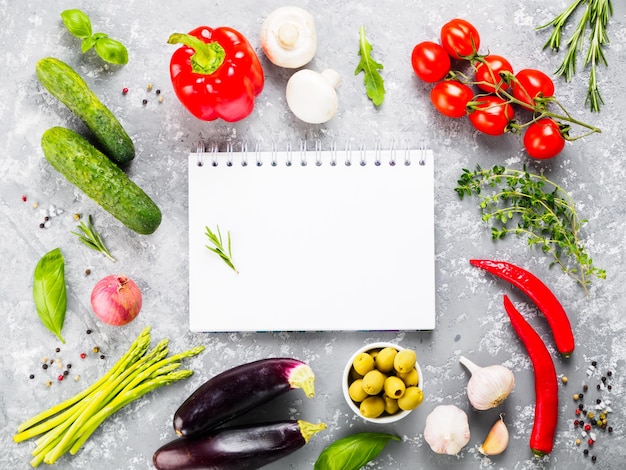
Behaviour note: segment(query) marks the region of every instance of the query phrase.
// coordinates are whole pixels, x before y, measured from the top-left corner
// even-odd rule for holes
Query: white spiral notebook
[[[197,332],[264,331],[430,330],[435,328],[434,210],[433,154],[424,147],[413,149],[369,150],[305,149],[278,151],[259,151],[206,149],[189,154],[189,300],[190,330]],[[229,236],[234,271],[219,255],[206,248],[214,246],[206,235],[206,226],[216,234],[219,227],[226,250]]]

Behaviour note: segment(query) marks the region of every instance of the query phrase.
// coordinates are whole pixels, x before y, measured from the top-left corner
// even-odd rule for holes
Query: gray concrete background
[[[210,376],[237,364],[269,356],[292,356],[308,361],[317,374],[317,398],[307,401],[299,391],[290,393],[251,415],[250,419],[294,418],[326,422],[329,430],[314,437],[304,449],[266,468],[310,469],[323,448],[335,440],[355,432],[373,430],[397,433],[404,441],[390,443],[369,469],[440,469],[623,468],[626,334],[623,310],[625,241],[624,94],[626,28],[624,3],[616,0],[609,30],[608,69],[600,69],[599,80],[606,103],[599,114],[591,114],[583,105],[588,76],[583,70],[570,84],[556,79],[557,96],[576,117],[600,127],[603,132],[568,145],[561,155],[548,162],[533,162],[524,154],[520,136],[489,137],[476,133],[467,121],[446,120],[434,111],[428,98],[429,86],[419,82],[410,68],[410,52],[417,41],[436,40],[440,26],[453,17],[467,18],[479,28],[483,49],[507,56],[515,68],[535,67],[553,72],[563,56],[541,50],[549,33],[533,30],[563,10],[570,2],[472,0],[360,2],[294,1],[315,15],[319,37],[318,55],[307,67],[319,71],[329,67],[340,72],[340,110],[334,121],[315,127],[294,120],[284,100],[284,88],[291,72],[271,65],[262,54],[258,37],[263,18],[283,2],[273,1],[90,2],[80,0],[51,2],[0,0],[2,68],[0,195],[2,340],[0,344],[0,435],[3,445],[0,468],[27,469],[33,443],[14,444],[11,439],[18,423],[88,385],[106,370],[146,325],[152,326],[153,342],[168,336],[173,352],[204,343],[207,352],[188,363],[197,373],[189,380],[151,393],[105,422],[76,456],[63,456],[56,469],[147,469],[156,448],[174,437],[170,418],[183,399]],[[187,327],[187,155],[199,138],[209,141],[258,141],[267,146],[319,139],[322,145],[348,140],[358,143],[428,140],[435,153],[437,328],[431,332],[189,334]],[[163,223],[153,236],[134,235],[58,175],[44,160],[39,143],[42,132],[53,125],[65,125],[83,131],[82,125],[41,88],[34,74],[35,62],[45,56],[56,56],[74,67],[124,124],[135,143],[138,154],[128,171],[163,210]],[[588,297],[565,275],[549,267],[549,259],[518,238],[492,243],[488,226],[480,221],[476,200],[459,201],[453,190],[462,169],[497,164],[540,171],[569,190],[587,224],[582,234],[596,265],[607,269],[607,280],[594,283]],[[174,47],[165,43],[171,32],[184,32],[201,25],[229,25],[246,34],[259,53],[266,73],[266,85],[251,116],[235,124],[196,121],[176,100],[169,80],[168,63]],[[576,336],[577,350],[569,360],[556,359],[557,374],[569,377],[569,384],[560,386],[559,422],[553,454],[541,461],[532,458],[528,443],[533,417],[534,393],[532,367],[501,306],[502,293],[510,293],[555,353],[546,323],[519,292],[468,265],[470,257],[501,258],[530,269],[552,287],[569,313]],[[416,350],[425,376],[426,400],[409,418],[392,426],[374,426],[354,416],[343,401],[339,382],[345,362],[357,348],[371,341],[393,341]],[[32,272],[40,256],[58,246],[65,255],[69,302],[63,333],[67,341],[58,355],[82,378],[58,383],[40,368],[41,358],[54,356],[58,342],[39,324],[32,299]],[[604,369],[614,371],[611,421],[616,430],[611,436],[602,432],[592,452],[599,457],[595,466],[573,442],[581,433],[573,427],[575,404],[571,398],[585,380],[593,386]],[[89,309],[89,292],[99,278],[119,271],[136,280],[144,292],[144,306],[137,320],[125,328],[112,328],[98,322]],[[461,353],[484,365],[501,362],[514,370],[517,386],[502,408],[485,412],[472,411],[465,394],[468,375],[457,360]],[[470,444],[456,457],[434,455],[422,437],[426,415],[441,403],[455,404],[468,412],[472,434]],[[91,52],[82,56],[79,42],[64,30],[58,13],[69,8],[80,8],[91,16],[94,28],[126,43],[131,57],[127,66],[109,68]],[[358,29],[364,23],[376,59],[383,63],[387,97],[379,110],[366,98],[361,77],[352,75],[357,63]],[[75,229],[74,213],[91,214],[117,260],[115,264],[81,246],[70,232]],[[505,454],[487,459],[476,450],[500,412],[504,412],[512,437]],[[50,205],[65,210],[44,230],[38,226]],[[98,345],[107,357],[102,361],[89,352]],[[586,370],[595,359],[599,371],[588,379]],[[160,88],[164,101],[158,104],[155,91]],[[77,357],[83,350],[90,353],[83,362]]]

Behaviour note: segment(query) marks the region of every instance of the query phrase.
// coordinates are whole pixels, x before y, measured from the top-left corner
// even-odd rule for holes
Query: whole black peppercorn
[[[59,353],[61,351],[59,347],[58,346],[55,350],[55,352]]]
[[[587,391],[588,389],[588,385],[586,384],[584,385],[583,386],[583,391]]]
[[[148,101],[147,99],[143,99],[142,102],[143,105],[145,105],[149,102]]]
[[[604,375],[601,379],[602,382],[605,383],[606,383],[607,379],[606,375],[605,377]]]
[[[66,366],[67,369],[71,369],[72,365],[71,363],[68,363]]]
[[[92,330],[91,329],[87,329],[86,331],[86,335],[87,333],[88,335],[92,333]]]
[[[63,370],[63,375],[66,376],[70,373],[68,372],[70,371],[66,370],[64,372]]]
[[[612,389],[612,385],[608,384],[610,385],[607,385],[607,388],[610,392]]]
[[[601,388],[600,384],[599,383],[596,387],[597,390],[600,390]]]
[[[30,379],[34,379],[35,377],[35,375],[34,374],[30,374],[29,377]]]
[[[41,229],[45,228],[45,224],[44,223],[40,223],[39,226]]]
[[[607,371],[607,376],[610,377],[612,376],[612,371],[608,370],[610,371]]]
[[[599,404],[603,401],[602,400],[598,398],[596,401],[597,404]]]
[[[588,449],[584,449],[583,452],[585,456],[588,455],[589,451]]]
[[[597,365],[597,361],[592,361],[591,365],[594,367],[598,366]]]
[[[105,359],[105,355],[101,354],[103,355],[100,355],[100,359]]]
[[[41,367],[45,370],[48,369],[48,365],[49,364],[45,363],[41,365],[43,366]]]
[[[608,432],[611,433],[613,432],[613,427],[611,426],[608,427]]]
[[[582,411],[584,408],[584,404],[580,403],[578,406],[578,409]]]

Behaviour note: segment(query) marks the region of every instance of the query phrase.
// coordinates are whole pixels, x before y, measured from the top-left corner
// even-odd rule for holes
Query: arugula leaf
[[[366,89],[367,96],[371,99],[376,106],[381,106],[385,95],[384,80],[378,71],[384,69],[381,63],[375,61],[371,56],[372,46],[367,40],[364,26],[361,26],[359,34],[360,38],[359,54],[361,59],[355,70],[354,74],[357,75],[362,71],[364,72],[364,82]]]
[[[327,447],[320,455],[314,465],[314,470],[357,470],[376,458],[390,440],[400,441],[400,438],[391,434],[376,432],[363,432],[354,434],[338,440]]]
[[[39,261],[35,269],[34,274],[33,295],[38,315],[40,320],[47,329],[56,335],[64,345],[65,341],[61,334],[66,312],[67,300],[64,270],[64,259],[59,248],[56,248],[43,256]]]

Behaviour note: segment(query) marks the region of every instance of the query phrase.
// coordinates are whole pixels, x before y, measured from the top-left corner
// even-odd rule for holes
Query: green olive
[[[397,373],[397,376],[402,379],[406,387],[415,386],[419,385],[419,377],[418,372],[416,368],[412,368],[409,372],[405,373]]]
[[[421,388],[417,387],[407,387],[404,394],[398,401],[398,405],[400,409],[405,410],[412,410],[418,407],[422,403],[424,396]]]
[[[399,352],[395,357],[394,362],[394,369],[399,373],[406,373],[415,367],[416,363],[416,353],[412,350],[408,349],[404,349]]]
[[[386,377],[383,373],[376,369],[374,369],[366,374],[363,378],[362,385],[364,390],[370,395],[377,395],[382,391]]]
[[[359,403],[369,396],[363,388],[362,384],[363,380],[362,379],[358,379],[350,384],[348,392],[351,399],[356,402]]]
[[[371,355],[365,352],[357,355],[353,362],[353,368],[359,375],[363,376],[370,371],[374,369],[375,362]]]
[[[399,411],[399,407],[396,399],[394,399],[386,395],[382,395],[385,402],[385,411],[388,415],[392,415],[397,413]]]
[[[385,379],[384,386],[384,391],[387,396],[397,399],[401,398],[405,392],[405,385],[403,381],[398,377],[394,376],[390,376]]]
[[[394,359],[399,351],[391,347],[386,347],[381,350],[376,358],[376,368],[384,373],[388,373],[392,371],[394,366]]]
[[[364,417],[369,418],[376,418],[380,416],[385,410],[385,403],[384,399],[380,396],[370,396],[360,403],[360,412]]]

